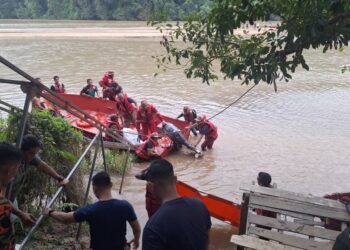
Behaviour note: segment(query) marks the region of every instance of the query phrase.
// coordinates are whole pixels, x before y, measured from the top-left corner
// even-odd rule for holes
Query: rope
[[[256,84],[255,84],[251,87],[245,92],[237,99],[222,110],[209,118],[206,120],[210,120],[221,114],[233,105],[237,103],[239,101],[247,94],[256,86],[258,85]]]

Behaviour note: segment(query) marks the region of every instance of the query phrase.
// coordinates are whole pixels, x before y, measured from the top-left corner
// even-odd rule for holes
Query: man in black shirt
[[[138,249],[141,229],[132,205],[128,202],[124,200],[117,200],[112,197],[112,183],[109,175],[105,172],[99,172],[93,177],[92,181],[93,191],[98,200],[96,203],[82,207],[76,211],[67,213],[63,212],[45,209],[44,214],[62,222],[69,223],[80,222],[87,221],[90,227],[91,248],[94,250],[122,250],[129,249],[127,245],[126,234],[127,227],[126,222],[129,223],[133,231],[134,239],[130,241],[133,245],[134,249]]]
[[[176,190],[176,184],[177,178],[174,174],[172,164],[165,160],[157,160],[152,162],[145,174],[145,178],[152,187],[155,196],[159,198],[162,202],[161,206],[155,214],[148,221],[144,229],[142,243],[143,245],[142,250],[204,250],[208,249],[209,237],[209,233],[211,226],[211,219],[207,208],[199,199],[184,197],[179,197]]]

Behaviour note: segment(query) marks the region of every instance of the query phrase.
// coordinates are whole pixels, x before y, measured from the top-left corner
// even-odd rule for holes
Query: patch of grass
[[[124,170],[127,170],[132,164],[132,157],[134,156],[126,151],[118,151],[114,150],[106,149],[105,153],[107,166],[111,174],[122,174]]]

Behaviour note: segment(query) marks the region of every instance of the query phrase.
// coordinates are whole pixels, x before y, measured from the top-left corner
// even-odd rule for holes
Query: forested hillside
[[[210,7],[211,0],[0,0],[0,19],[14,19],[18,18],[23,19],[31,18],[36,19],[81,19],[104,20],[145,20],[149,17],[150,13],[157,12],[162,12],[166,13],[168,20],[182,20],[187,16],[196,13],[207,13]]]

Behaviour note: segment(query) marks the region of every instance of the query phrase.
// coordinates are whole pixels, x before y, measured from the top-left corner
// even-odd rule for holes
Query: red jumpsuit
[[[118,97],[115,98],[116,104],[117,109],[120,114],[121,115],[122,115],[125,121],[132,122],[130,121],[135,122],[136,115],[136,111],[137,109],[133,103],[129,102],[127,94],[123,94],[124,100],[122,103]]]
[[[158,123],[159,123],[163,120],[161,116],[157,110],[153,105],[149,104],[148,103],[146,109],[141,106],[140,106],[137,112],[136,123],[136,128],[139,133],[143,136],[146,136],[156,131],[156,127]]]
[[[121,87],[120,90],[116,88],[113,88],[113,83],[116,83],[116,80],[111,77],[108,73],[105,73],[103,77],[99,82],[99,84],[102,88],[103,98],[107,98],[110,100],[114,101],[115,96],[119,93],[121,92]]]
[[[161,201],[156,198],[153,193],[153,191],[150,185],[147,182],[146,187],[146,208],[148,215],[149,218],[158,210],[161,205]]]
[[[112,130],[114,132],[112,133],[119,134],[121,130],[122,132],[122,127],[118,121],[108,121],[107,123],[108,129]],[[105,137],[106,140],[109,141],[116,141],[116,139],[112,137],[108,134],[106,134]]]
[[[217,127],[211,122],[207,120],[205,120],[198,124],[198,129],[200,134],[205,135],[205,139],[201,146],[202,150],[206,150],[206,148],[211,149],[213,146],[214,142],[217,138],[218,136]]]
[[[110,77],[111,76],[107,73],[105,73],[103,77],[99,82],[99,84],[102,88],[111,87],[112,87],[112,83],[117,81]]]

